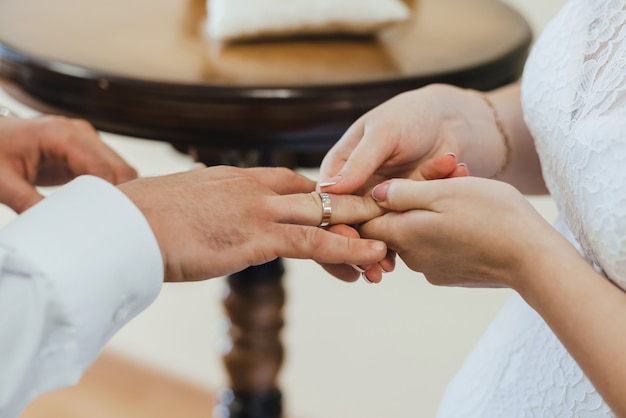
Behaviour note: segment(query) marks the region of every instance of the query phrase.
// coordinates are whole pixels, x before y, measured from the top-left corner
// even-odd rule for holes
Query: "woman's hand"
[[[372,194],[382,207],[391,211],[362,225],[360,229],[361,236],[384,241],[413,270],[423,273],[430,282],[437,285],[477,287],[510,287],[520,290],[525,277],[532,274],[532,269],[540,257],[551,252],[558,246],[569,245],[514,187],[502,182],[471,177],[422,182],[400,179],[385,182],[375,187]]]
[[[43,198],[35,189],[35,185],[48,186],[62,184],[81,174],[93,174],[115,184],[131,180],[137,176],[137,172],[103,142],[93,127],[87,121],[56,116],[44,116],[39,118],[27,119],[8,117],[0,117],[0,203],[6,204],[19,214]]]
[[[369,283],[381,283],[383,274],[395,270],[395,260],[396,254],[392,251],[388,251],[387,256],[380,263],[361,266],[338,265],[336,264],[330,265],[322,264],[323,268],[336,277],[349,282],[356,281],[360,275]],[[458,177],[468,176],[469,172],[467,168],[464,164],[456,162],[456,156],[451,153],[441,156],[426,160],[420,169],[422,175],[425,180],[429,180]],[[360,237],[359,232],[354,228],[347,225],[335,225],[328,228],[333,232],[349,237],[356,238]]]
[[[446,85],[431,85],[424,88],[398,95],[367,113],[356,121],[329,152],[322,162],[319,187],[326,192],[363,194],[375,184],[387,179],[400,177],[418,180],[449,177],[454,170],[445,172],[433,171],[425,162],[452,153],[459,157],[457,163],[468,162],[469,170],[476,175],[493,175],[501,165],[504,154],[500,135],[494,122],[493,113],[477,93]]]

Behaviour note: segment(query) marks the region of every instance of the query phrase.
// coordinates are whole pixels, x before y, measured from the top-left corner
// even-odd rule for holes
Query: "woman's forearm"
[[[570,246],[551,243],[547,240],[538,250],[542,255],[531,260],[532,267],[527,270],[523,286],[517,289],[524,298],[542,317],[555,333],[589,378],[603,398],[618,416],[626,416],[626,399],[623,395],[626,384],[626,294],[595,270]]]

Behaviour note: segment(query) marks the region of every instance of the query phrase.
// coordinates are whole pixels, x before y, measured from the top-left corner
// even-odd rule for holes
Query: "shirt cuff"
[[[114,333],[155,300],[161,288],[164,275],[163,261],[158,243],[147,221],[137,207],[115,186],[95,176],[81,176],[63,187],[18,217],[1,231],[0,244],[27,259],[50,284],[59,307],[64,310],[65,324],[61,324],[74,341],[67,342],[77,349],[75,359],[67,359],[82,371],[90,365]]]

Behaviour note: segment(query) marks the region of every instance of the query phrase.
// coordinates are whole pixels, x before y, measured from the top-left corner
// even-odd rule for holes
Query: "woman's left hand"
[[[403,179],[390,180],[375,187],[372,194],[382,207],[391,211],[362,225],[359,231],[363,237],[384,241],[413,270],[424,273],[428,281],[436,285],[475,287],[511,287],[516,289],[523,284],[522,279],[530,270],[533,258],[541,256],[543,248],[551,248],[566,242],[515,188],[503,182],[472,177],[464,177],[421,182]]]

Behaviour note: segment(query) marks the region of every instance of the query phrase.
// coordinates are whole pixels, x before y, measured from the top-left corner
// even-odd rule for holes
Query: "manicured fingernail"
[[[343,178],[343,176],[339,175],[336,176],[331,178],[320,183],[319,186],[320,187],[326,187],[330,186],[335,185],[340,182]]]
[[[458,163],[457,166],[466,167],[468,166],[464,163]]]
[[[357,265],[350,264],[351,267],[358,272],[362,274],[366,271],[365,270],[361,268]]]
[[[373,243],[372,241],[371,247],[374,251],[381,252],[388,250],[386,244],[380,241],[374,241]]]
[[[374,282],[370,281],[367,277],[365,273],[361,273],[361,275],[365,282],[367,282],[369,284],[375,284]]]
[[[389,186],[389,182],[384,182],[374,187],[372,191],[372,197],[377,201],[385,201],[387,198],[387,194]]]
[[[444,154],[447,155],[454,157],[456,160],[456,154],[451,152]]]

